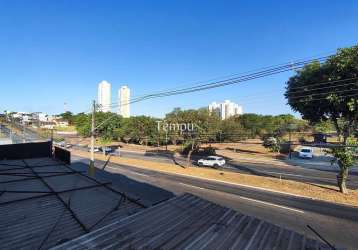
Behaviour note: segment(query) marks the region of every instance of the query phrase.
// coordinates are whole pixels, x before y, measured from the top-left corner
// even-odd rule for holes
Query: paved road
[[[314,200],[291,196],[272,192],[205,180],[169,174],[161,173],[154,171],[110,163],[105,169],[108,172],[134,180],[141,184],[145,183],[159,188],[166,192],[171,192],[177,194],[188,192],[220,204],[234,209],[246,214],[252,215],[270,222],[316,238],[306,227],[307,224],[311,225],[332,243],[352,249],[356,249],[358,242],[356,236],[358,232],[358,208],[340,205]],[[130,189],[135,190],[136,194],[146,196],[148,189],[132,184]],[[75,161],[89,162],[85,158],[73,157]],[[102,166],[105,162],[97,161],[98,166]],[[158,200],[157,194],[152,199]],[[150,200],[151,196],[144,199]]]
[[[19,134],[13,131],[11,132],[10,128],[8,126],[2,125],[0,127],[1,132],[9,138],[11,139],[14,144],[22,143],[27,142],[33,142],[41,140],[43,140],[37,133],[28,128],[24,128],[20,125],[16,124],[13,124],[17,129],[24,132],[24,134]]]
[[[268,163],[259,163],[261,164],[247,162],[243,163],[232,161],[228,163],[230,167],[241,173],[263,176],[279,178],[303,182],[320,185],[336,185],[337,183],[336,179],[337,173],[332,171],[328,171],[312,169],[302,168],[304,167],[295,166],[284,168],[271,165]],[[347,186],[351,189],[358,189],[358,176],[351,174],[347,182]]]
[[[309,169],[298,166],[292,166],[284,168],[273,165],[269,162],[255,163],[251,163],[248,161],[244,163],[233,161],[228,161],[225,168],[227,170],[247,174],[285,179],[311,183],[319,185],[337,185],[336,177],[337,173],[334,171],[329,171],[313,169]],[[169,155],[153,153],[137,153],[137,152],[121,150],[121,156],[130,158],[174,164],[173,157]],[[358,189],[358,175],[351,174],[347,182],[348,189]],[[175,160],[181,164],[186,164],[186,159],[183,157],[176,157]],[[193,160],[192,163],[195,163],[199,156],[193,156]],[[75,149],[81,149],[79,146]]]

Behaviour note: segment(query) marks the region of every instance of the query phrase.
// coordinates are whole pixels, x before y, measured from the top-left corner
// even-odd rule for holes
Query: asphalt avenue
[[[307,228],[307,224],[311,226],[332,243],[350,249],[355,249],[357,243],[356,236],[358,232],[358,207],[354,207],[325,202],[292,195],[236,185],[179,175],[162,173],[156,171],[148,170],[117,164],[109,163],[104,170],[98,170],[110,173],[114,176],[120,176],[126,180],[127,192],[144,201],[149,206],[170,198],[172,194],[192,193],[206,199],[231,208],[241,212],[296,231],[311,236],[309,237],[318,238]],[[84,163],[88,163],[88,159],[73,156],[73,162]],[[104,164],[104,161],[96,161],[96,166],[101,169]],[[113,185],[123,185],[123,183],[117,183],[118,177],[112,179]],[[346,232],[341,235],[342,231]]]

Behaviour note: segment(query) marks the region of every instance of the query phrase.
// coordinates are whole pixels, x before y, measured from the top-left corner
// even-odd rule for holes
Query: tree
[[[337,176],[337,180],[338,186],[340,190],[343,194],[348,192],[346,186],[346,181],[348,177],[349,169],[354,166],[354,165],[357,161],[354,155],[358,153],[358,143],[352,138],[348,138],[346,146],[332,148],[332,154],[335,158],[332,162],[332,163],[336,162],[341,170]]]
[[[315,123],[331,120],[339,136],[344,138],[342,141],[343,145],[337,147],[332,150],[332,154],[336,159],[341,170],[337,177],[337,184],[342,192],[347,192],[345,185],[349,169],[352,165],[352,153],[351,148],[347,143],[347,141],[357,128],[358,118],[358,45],[350,48],[339,49],[336,55],[331,56],[325,63],[314,62],[306,66],[292,77],[288,80],[285,95],[292,109],[301,113],[304,119],[308,119],[311,123]]]
[[[121,127],[122,118],[118,115],[109,112],[103,113],[105,112],[96,112],[95,115],[97,125],[101,125],[96,129],[96,135],[104,139],[109,140],[117,139],[116,131]],[[79,134],[86,137],[90,136],[91,132],[91,114],[79,113],[74,117],[74,123]]]
[[[66,119],[71,126],[74,122],[75,117],[74,116],[72,112],[68,111],[64,112],[66,113],[62,113],[58,116],[61,116],[65,121]]]
[[[333,131],[334,131],[334,127],[333,123],[329,120],[325,121],[322,121],[315,124],[314,125],[314,132],[325,133],[329,133]]]
[[[301,113],[303,117],[313,123],[330,120],[332,121],[338,134],[343,137],[343,142],[357,129],[358,117],[358,82],[356,78],[358,77],[358,45],[350,48],[340,49],[336,55],[332,56],[324,63],[314,62],[306,66],[301,70],[297,71],[296,75],[288,79],[285,96],[292,109]]]
[[[219,134],[219,141],[235,141],[243,139],[247,138],[246,137],[244,130],[241,124],[240,125],[239,117],[231,117],[221,122],[220,130],[221,134]]]
[[[91,133],[91,115],[83,113],[80,113],[75,116],[74,121],[77,132],[82,136],[87,137],[89,137]]]
[[[158,141],[158,135],[156,119],[151,117],[145,116],[134,116],[136,117],[124,118],[122,124],[116,131],[117,137],[127,142],[131,142],[141,144],[148,143],[153,144]]]

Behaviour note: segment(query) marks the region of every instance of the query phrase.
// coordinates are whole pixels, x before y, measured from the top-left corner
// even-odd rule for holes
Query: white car
[[[225,164],[226,163],[224,158],[217,156],[209,156],[203,159],[198,160],[198,162],[197,162],[199,166],[204,166],[215,167],[215,168],[224,166]]]
[[[300,149],[299,153],[299,157],[302,158],[307,158],[312,159],[313,157],[313,149],[310,147],[304,147]]]
[[[95,146],[94,149],[95,154],[97,152],[101,152],[100,148]],[[88,152],[91,152],[91,147],[88,147]]]

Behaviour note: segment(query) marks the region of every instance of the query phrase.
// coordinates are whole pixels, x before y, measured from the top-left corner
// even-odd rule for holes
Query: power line
[[[323,95],[332,94],[346,92],[350,91],[354,91],[356,90],[358,94],[358,89],[345,89],[347,90],[335,91],[334,92],[330,91],[320,93],[316,93],[298,96],[289,97],[289,99],[295,99],[299,98],[308,97],[319,95]]]
[[[341,80],[328,81],[316,83],[308,84],[303,86],[291,87],[289,88],[290,90],[295,89],[308,88],[314,86],[320,85],[324,85],[333,83],[345,81],[354,80],[358,79],[358,77],[351,77],[353,78],[339,79]]]
[[[316,88],[310,89],[311,86],[319,85],[323,85],[340,82],[345,81],[353,80],[357,80],[358,78],[358,77],[354,78],[351,78],[334,81],[328,82],[324,82],[316,84],[308,85],[299,87],[299,88],[303,88],[303,90],[291,91],[290,92],[290,93],[303,92],[307,91],[318,90],[328,88],[333,88],[341,86],[344,86],[352,84],[358,83],[357,81],[353,82],[350,82],[345,84],[341,84],[330,86]],[[289,90],[295,89],[297,88],[289,88]]]
[[[307,100],[303,100],[292,102],[289,103],[295,103],[306,102],[310,102],[320,100],[327,100],[327,98],[312,98],[314,99]],[[358,97],[358,94],[353,94],[351,95],[346,95],[336,96],[339,98],[357,97],[356,96]]]
[[[281,73],[302,68],[307,64],[314,61],[320,61],[324,60],[329,56],[325,57],[298,62],[286,64],[279,67],[266,67],[269,69],[237,77],[215,82],[193,86],[188,88],[184,88],[166,92],[160,92],[146,95],[142,96],[122,105],[129,105],[129,104],[144,100],[158,97],[162,97],[180,94],[183,94],[191,92],[199,91],[235,84],[241,82],[255,79],[263,77]],[[118,102],[110,105],[112,107],[118,107]]]
[[[297,59],[293,61],[282,63],[270,66],[263,67],[239,73],[232,74],[224,76],[214,78],[209,80],[196,82],[196,83],[187,84],[179,86],[177,86],[174,88],[170,88],[158,91],[161,93],[164,92],[176,91],[179,88],[184,88],[191,87],[195,85],[206,83],[211,83],[220,79],[224,79],[228,80],[233,77],[236,76],[241,76],[246,75],[253,72],[258,72],[275,68],[285,66],[286,68],[288,64],[289,67],[295,66],[297,63],[301,63],[303,62],[306,64],[310,62],[319,61],[321,61],[328,58],[328,57],[332,56],[333,52],[334,51],[330,52],[324,53],[319,54],[320,57],[314,56],[316,57],[310,57],[299,59]],[[136,96],[135,95],[134,99],[141,98],[145,97],[149,95],[154,95],[158,92],[154,92],[154,93]],[[112,106],[118,104],[118,102],[114,102],[110,104],[105,106]],[[327,56],[322,56],[325,55]]]
[[[187,88],[184,88],[166,92],[161,92],[147,95],[136,99],[124,104],[119,105],[127,105],[138,102],[148,99],[163,97],[182,94],[205,90],[213,88],[217,88],[242,82],[256,79],[268,76],[285,72],[299,69],[303,67],[307,64],[316,61],[320,62],[328,58],[328,56],[319,58],[313,59],[288,64],[277,67],[267,67],[269,68],[261,71],[245,75],[211,83],[198,85]],[[96,129],[100,127],[114,116],[113,115],[96,126]]]
[[[333,55],[335,51],[330,51],[332,52],[321,53],[311,57],[301,58],[302,59],[297,59],[293,61],[282,63],[270,66],[267,66],[251,70],[246,71],[239,73],[230,74],[225,76],[213,78],[214,79],[204,81],[200,81],[194,84],[197,84],[209,82],[216,81],[220,79],[223,79],[246,74],[253,72],[261,71],[267,69],[289,64],[292,65],[293,63],[311,60],[313,61],[317,59],[315,58],[327,58]],[[170,88],[162,90],[161,92],[164,92],[177,89],[178,88],[190,87],[192,84],[187,84],[185,85],[178,86],[175,88]],[[147,95],[142,95],[145,96]]]

